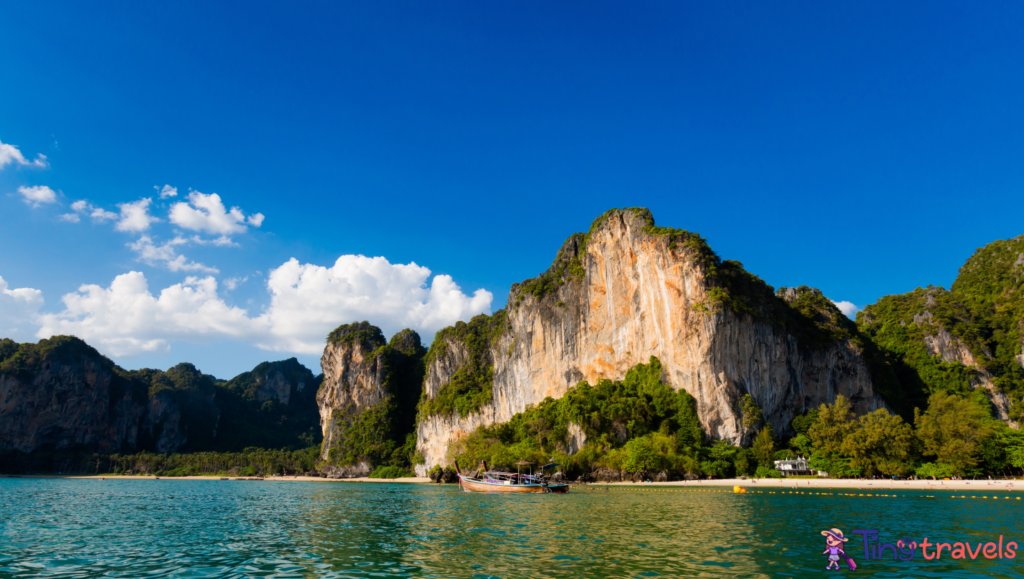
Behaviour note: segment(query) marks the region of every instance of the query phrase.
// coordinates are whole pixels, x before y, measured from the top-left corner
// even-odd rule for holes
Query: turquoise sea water
[[[0,479],[0,578],[17,577],[694,577],[1024,577],[1024,559],[993,559],[924,561],[919,554],[908,562],[864,560],[863,541],[852,529],[879,529],[882,542],[894,542],[904,536],[932,541],[1019,541],[1024,546],[1024,501],[923,498],[926,493],[896,491],[897,497],[826,497],[810,495],[640,491],[635,488],[579,491],[565,495],[488,495],[461,493],[453,486],[389,484],[147,480],[133,481]],[[847,550],[860,567],[855,571],[826,571],[825,542],[819,531],[838,526],[851,538]]]

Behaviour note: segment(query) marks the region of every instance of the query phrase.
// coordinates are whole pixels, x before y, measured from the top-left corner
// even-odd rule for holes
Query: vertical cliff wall
[[[323,435],[321,458],[324,462],[323,470],[333,477],[355,477],[368,475],[373,467],[388,464],[409,466],[412,448],[401,450],[414,423],[415,411],[423,380],[423,358],[425,351],[417,334],[411,330],[403,330],[386,343],[380,329],[365,322],[342,325],[330,334],[321,361],[323,381],[317,395]]]
[[[559,251],[551,269],[537,278],[512,287],[507,309],[475,324],[489,330],[473,332],[470,324],[440,332],[429,355],[425,386],[426,404],[421,405],[417,449],[426,461],[419,471],[447,462],[447,445],[481,425],[504,421],[547,397],[559,398],[580,380],[622,379],[629,368],[657,355],[666,370],[663,381],[696,397],[701,424],[711,436],[742,444],[752,433],[743,429],[740,401],[749,392],[776,431],[785,431],[794,414],[835,399],[837,393],[849,397],[858,413],[873,410],[882,403],[874,393],[868,366],[835,307],[816,291],[804,288],[774,294],[769,286],[742,270],[738,263],[720,261],[697,234],[655,226],[648,210],[613,210],[595,221],[589,233],[573,235]],[[470,359],[493,369],[477,374],[488,399],[470,412],[440,402],[457,395],[451,391]]]

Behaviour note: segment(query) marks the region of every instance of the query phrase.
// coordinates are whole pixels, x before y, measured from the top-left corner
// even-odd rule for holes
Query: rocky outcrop
[[[34,358],[8,359],[0,369],[0,451],[11,450],[30,452],[40,449],[56,450],[81,448],[96,452],[116,452],[135,448],[141,419],[145,411],[145,405],[115,373],[113,363],[79,340],[66,337],[56,337],[45,342]]]
[[[487,356],[493,367],[492,401],[464,417],[457,414],[429,416],[419,422],[417,448],[427,461],[418,471],[448,462],[447,446],[481,425],[507,421],[515,414],[549,397],[558,398],[581,380],[622,379],[629,368],[657,356],[666,370],[663,381],[696,397],[699,417],[707,434],[741,444],[752,435],[741,424],[740,400],[749,393],[776,431],[785,432],[793,415],[844,394],[861,414],[878,408],[882,403],[874,393],[868,368],[858,347],[844,338],[815,345],[784,328],[779,319],[755,310],[736,314],[735,305],[723,301],[723,282],[715,277],[740,276],[751,287],[764,283],[729,263],[721,264],[699,237],[682,231],[657,228],[647,210],[614,210],[599,218],[587,235],[575,234],[561,248],[551,269],[539,278],[513,286],[508,303],[502,331],[492,337]],[[426,395],[433,398],[464,364],[469,355],[464,346],[453,342],[435,356],[432,349],[426,384]],[[768,287],[768,297],[753,296],[778,310]]]
[[[565,452],[568,454],[576,454],[586,443],[587,437],[584,431],[580,425],[573,422],[570,422],[568,426],[568,431],[566,439],[566,447]]]
[[[384,384],[386,363],[383,357],[376,355],[376,351],[386,344],[380,329],[365,323],[339,327],[332,333],[321,359],[321,366],[324,378],[317,395],[317,403],[320,409],[320,421],[324,439],[322,446],[321,460],[331,460],[330,450],[344,444],[344,429],[361,413],[382,401],[387,394]]]
[[[979,365],[968,347],[963,341],[951,334],[947,329],[937,322],[929,311],[925,311],[915,316],[914,321],[931,333],[925,335],[924,340],[930,354],[939,357],[945,362],[962,364],[974,370],[974,376],[971,380],[971,388],[975,389],[982,388],[991,403],[993,412],[996,418],[1007,422],[1012,428],[1017,428],[1016,422],[1010,419],[1010,408],[1012,404],[1009,396],[995,385],[993,375],[987,370]]]
[[[330,335],[321,360],[324,378],[316,397],[324,440],[321,448],[322,470],[332,477],[343,478],[369,475],[373,467],[394,460],[394,451],[401,446],[414,425],[416,404],[420,396],[424,377],[422,361],[425,351],[416,332],[408,329],[398,333],[387,344],[380,329],[365,322],[340,326]]]

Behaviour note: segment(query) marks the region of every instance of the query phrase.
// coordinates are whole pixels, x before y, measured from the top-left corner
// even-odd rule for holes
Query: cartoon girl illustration
[[[851,571],[856,570],[856,564],[851,558],[846,555],[844,548],[844,543],[848,541],[844,536],[842,531],[837,528],[833,528],[820,533],[826,537],[826,550],[822,553],[828,555],[829,565],[825,568],[839,570],[839,560],[845,559]]]

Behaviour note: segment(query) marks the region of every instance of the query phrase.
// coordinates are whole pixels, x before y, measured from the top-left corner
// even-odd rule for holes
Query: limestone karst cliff
[[[266,364],[223,383],[184,362],[164,371],[149,369],[126,371],[76,337],[58,336],[35,343],[18,344],[8,339],[0,340],[0,452],[15,451],[26,453],[51,450],[107,453],[239,450],[251,445],[274,448],[312,446],[320,441],[315,400],[318,379],[294,359]]]
[[[884,353],[894,367],[909,405],[922,406],[930,392],[945,391],[968,397],[981,396],[990,406],[995,417],[1015,425],[1024,420],[1024,357],[1021,353],[1024,327],[1024,235],[1013,239],[996,241],[978,249],[964,264],[950,289],[930,286],[902,294],[886,296],[858,313],[858,326]]]
[[[748,393],[763,410],[766,421],[783,433],[794,415],[844,394],[861,414],[884,404],[873,388],[869,365],[854,338],[856,330],[820,292],[806,288],[775,291],[734,262],[721,261],[697,234],[657,226],[646,209],[613,210],[597,219],[587,234],[572,235],[558,252],[551,268],[539,277],[513,286],[506,309],[438,332],[429,354],[421,414],[417,427],[417,450],[426,461],[416,469],[422,473],[435,464],[447,464],[447,445],[482,425],[503,421],[548,397],[559,398],[580,380],[622,379],[628,369],[656,355],[664,368],[664,382],[695,396],[701,425],[713,437],[743,444],[752,433],[742,426],[740,400]]]
[[[409,329],[396,333],[387,344],[380,329],[365,322],[341,325],[330,334],[321,360],[323,383],[317,395],[323,438],[321,458],[325,463],[321,470],[333,477],[367,476],[374,466],[389,464],[408,467],[414,441],[412,434],[416,406],[421,391],[424,349],[417,333]]]

